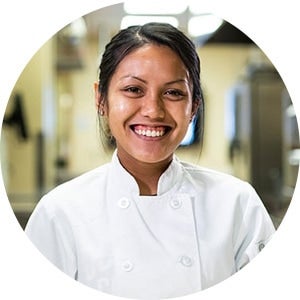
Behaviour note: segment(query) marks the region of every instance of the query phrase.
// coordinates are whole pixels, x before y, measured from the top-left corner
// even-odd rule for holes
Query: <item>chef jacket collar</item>
[[[183,172],[184,174],[183,168],[180,162],[177,157],[174,155],[171,163],[166,170],[161,176],[158,183],[157,196],[161,196],[171,191],[177,190],[182,183],[183,179]],[[137,183],[135,179],[121,164],[117,155],[117,150],[114,151],[112,158],[112,180],[116,183],[115,188],[120,190],[118,191],[126,191],[133,195],[138,196],[140,195],[139,188]]]

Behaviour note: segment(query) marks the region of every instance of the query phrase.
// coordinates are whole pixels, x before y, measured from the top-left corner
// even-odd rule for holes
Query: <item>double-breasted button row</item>
[[[177,209],[181,207],[183,203],[182,197],[179,195],[169,201],[169,205],[174,209]],[[129,207],[132,201],[125,197],[121,197],[118,202],[118,206],[123,209],[125,209]]]
[[[192,267],[192,266],[194,263],[192,258],[186,255],[181,255],[183,256],[179,256],[178,261],[182,266],[187,267]],[[131,260],[126,260],[122,262],[121,267],[124,272],[130,272],[134,269],[134,265]]]

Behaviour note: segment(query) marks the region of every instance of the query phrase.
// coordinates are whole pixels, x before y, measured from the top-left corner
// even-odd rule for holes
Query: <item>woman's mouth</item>
[[[172,129],[168,126],[152,126],[138,125],[134,125],[130,127],[137,135],[141,136],[154,138],[157,137],[161,137],[171,130]]]

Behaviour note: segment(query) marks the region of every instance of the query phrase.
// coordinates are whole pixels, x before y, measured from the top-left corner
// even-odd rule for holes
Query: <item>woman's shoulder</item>
[[[249,206],[253,207],[262,206],[261,200],[254,188],[250,183],[234,176],[223,172],[187,163],[181,163],[184,169],[186,174],[187,185],[193,190],[197,198],[201,200],[200,202],[208,204],[212,207],[218,206],[230,211],[230,206],[234,211],[238,205],[243,211]],[[199,198],[199,195],[203,195],[204,196]]]
[[[110,164],[106,164],[96,168],[74,177],[60,184],[50,191],[50,193],[68,193],[75,194],[84,192],[85,193],[90,189],[94,188],[106,180]]]
[[[253,193],[254,191],[253,187],[246,181],[242,179],[238,178],[231,174],[205,167],[204,167],[186,162],[181,162],[187,176],[194,184],[196,186],[206,189],[210,191],[215,191],[219,193],[223,190],[223,191],[228,193],[228,191],[232,192],[242,193],[240,192],[247,193]]]
[[[193,177],[198,178],[204,181],[211,181],[220,182],[227,181],[242,182],[244,181],[228,173],[210,168],[205,167],[187,162],[183,161],[181,161],[181,163],[185,171]]]
[[[107,175],[109,171],[109,164],[105,164],[105,165],[95,168],[58,185],[51,190],[46,193],[39,202],[38,205],[43,207],[48,210],[49,213],[53,213],[55,214],[57,210],[63,210],[67,211],[75,208],[79,210],[85,207],[93,207],[93,202],[95,206],[100,204],[98,200],[101,193],[99,193],[105,186],[107,179]]]

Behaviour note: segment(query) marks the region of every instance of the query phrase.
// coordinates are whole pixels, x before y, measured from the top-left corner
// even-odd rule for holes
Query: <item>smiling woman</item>
[[[100,66],[99,81],[94,84],[96,106],[100,120],[106,123],[111,137],[115,140],[116,148],[111,163],[97,168],[59,186],[43,197],[33,213],[26,228],[26,233],[44,255],[69,276],[93,288],[119,296],[142,299],[157,299],[182,296],[205,289],[227,278],[242,268],[261,251],[274,232],[274,227],[261,201],[252,187],[247,183],[231,176],[180,161],[174,154],[188,130],[188,126],[195,116],[203,123],[204,106],[200,82],[200,62],[193,43],[180,31],[168,24],[150,23],[142,26],[134,26],[120,31],[106,47]]]
[[[139,173],[141,168],[147,174],[153,163],[159,163],[161,167],[150,181],[138,178],[144,182],[143,186],[147,187],[145,191],[141,190],[141,194],[146,194],[149,190],[150,194],[157,194],[157,184],[162,172],[166,169],[171,161],[174,152],[184,137],[192,117],[196,112],[199,100],[192,101],[192,85],[189,81],[188,71],[179,57],[168,47],[148,44],[127,55],[120,63],[110,81],[110,87],[106,101],[96,92],[96,97],[99,106],[103,106],[108,119],[111,131],[116,140],[119,158],[123,164],[133,175]],[[102,105],[101,101],[105,101]]]

